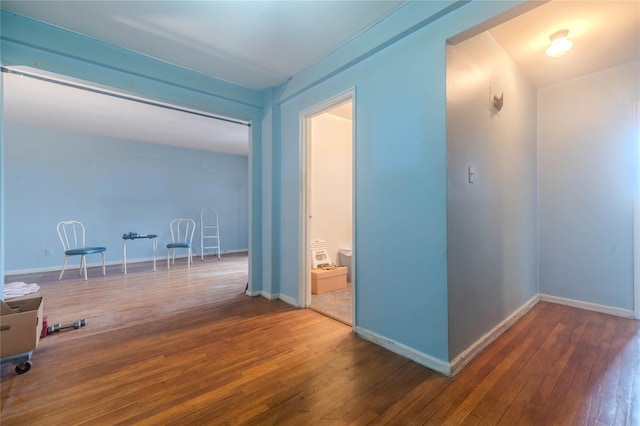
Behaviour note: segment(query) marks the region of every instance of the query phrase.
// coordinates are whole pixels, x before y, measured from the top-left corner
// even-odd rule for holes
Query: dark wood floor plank
[[[522,361],[530,360],[527,365],[540,368],[542,361],[535,361],[549,353],[548,349],[556,344],[558,334],[563,330],[558,326],[545,336],[535,335],[531,331],[527,333],[528,338],[524,341],[516,340],[511,341],[516,345],[509,347],[500,363],[495,365],[493,369],[465,400],[457,406],[452,415],[448,416],[448,424],[461,424],[465,422],[472,424],[477,424],[490,414],[497,417],[490,421],[494,422],[498,419],[497,415],[502,412],[501,408],[509,407],[502,397],[502,403],[498,409],[493,408],[493,402],[500,399],[503,393],[515,396],[512,389],[505,389],[504,384],[508,382],[508,378],[516,378],[520,376],[526,364]],[[538,375],[530,376],[526,373],[529,383],[533,378],[537,383],[541,380]],[[537,390],[537,386],[533,386],[533,391]]]
[[[617,380],[615,380],[615,404],[611,404],[614,408],[603,409],[607,414],[607,418],[611,418],[611,425],[623,424],[640,425],[640,380],[637,379],[640,375],[640,339],[637,338],[639,333],[638,328],[627,322],[616,319],[616,332],[610,355],[611,363],[617,373]],[[617,348],[619,352],[615,353]]]
[[[469,364],[466,371],[471,371],[475,373],[456,377],[454,387],[438,397],[441,399],[439,412],[430,416],[434,423],[445,422],[445,417],[448,424],[459,424],[463,423],[478,424],[488,415],[497,416],[487,424],[495,424],[500,417],[495,415],[504,411],[503,403],[497,399],[505,392],[505,384],[512,383],[505,378],[514,378],[538,349],[543,338],[542,329],[535,326],[536,319],[547,307],[541,306],[518,322],[499,339],[491,345],[494,352],[485,351]],[[463,400],[453,400],[452,395],[453,389],[470,389],[475,390],[465,396]],[[495,356],[495,352],[500,354],[500,356]],[[495,407],[496,402],[500,403]]]
[[[16,375],[9,366],[3,369],[0,386],[1,425],[106,425],[125,424],[176,425],[233,424],[278,425],[449,424],[454,425],[539,424],[640,425],[640,328],[637,321],[541,302],[451,379],[357,337],[349,327],[311,311],[298,309],[279,301],[247,297],[243,292],[247,279],[247,258],[243,255],[227,255],[220,261],[196,262],[190,270],[181,264],[168,271],[161,266],[154,273],[149,263],[130,265],[126,278],[117,266],[109,266],[106,278],[91,267],[88,282],[71,272],[58,282],[56,272],[12,277],[11,281],[37,282],[45,299],[45,313],[51,322],[67,322],[86,317],[88,326],[44,337],[33,357],[33,368],[25,375]]]

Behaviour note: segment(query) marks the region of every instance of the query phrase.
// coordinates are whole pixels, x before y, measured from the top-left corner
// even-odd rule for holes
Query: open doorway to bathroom
[[[353,97],[349,95],[324,105],[318,111],[306,116],[306,206],[307,214],[306,241],[308,264],[306,268],[306,291],[309,308],[349,325],[353,324],[354,301],[353,242]]]
[[[634,313],[636,319],[640,319],[640,99],[634,103],[634,129],[635,131],[634,140],[636,155],[636,181],[634,205]]]

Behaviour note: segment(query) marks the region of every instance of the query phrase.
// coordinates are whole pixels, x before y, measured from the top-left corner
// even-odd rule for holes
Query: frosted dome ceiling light
[[[567,38],[569,30],[561,30],[554,33],[550,36],[551,44],[547,49],[546,52],[547,55],[554,58],[562,56],[568,52],[571,48],[574,43]]]

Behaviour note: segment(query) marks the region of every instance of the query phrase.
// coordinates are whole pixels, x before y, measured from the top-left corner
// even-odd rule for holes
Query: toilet
[[[347,281],[351,283],[352,261],[352,247],[348,246],[339,249],[339,261],[341,266],[347,267]]]

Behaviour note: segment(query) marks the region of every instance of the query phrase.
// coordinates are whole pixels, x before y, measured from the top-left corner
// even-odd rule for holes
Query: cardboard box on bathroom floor
[[[337,267],[334,269],[325,270],[321,269],[312,269],[312,294],[320,294],[348,287],[347,286],[347,267]]]
[[[6,357],[28,352],[35,350],[39,342],[42,328],[43,308],[43,297],[32,298],[5,302],[0,300],[0,358]]]

